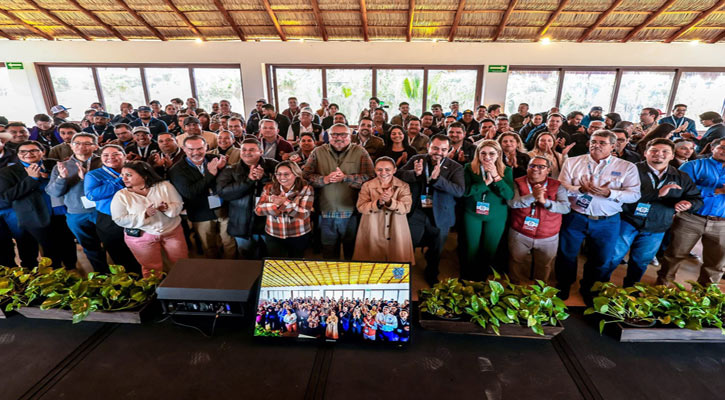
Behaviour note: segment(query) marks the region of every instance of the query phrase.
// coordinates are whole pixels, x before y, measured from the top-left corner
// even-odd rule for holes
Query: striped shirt
[[[255,209],[255,213],[260,216],[267,216],[266,221],[265,232],[269,235],[281,239],[301,236],[308,233],[312,230],[310,215],[313,210],[314,196],[314,190],[310,185],[306,185],[298,192],[292,191],[285,193],[287,200],[280,206],[275,205],[271,200],[272,192],[271,194],[272,184],[270,183],[265,186]]]

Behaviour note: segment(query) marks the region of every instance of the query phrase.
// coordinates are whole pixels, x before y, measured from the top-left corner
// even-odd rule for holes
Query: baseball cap
[[[310,107],[306,107],[301,109],[300,113],[307,113],[311,115],[314,114],[312,109]]]
[[[597,111],[598,111],[602,112],[603,110],[604,109],[600,106],[595,106],[591,108],[590,112]]]
[[[97,111],[92,115],[95,117],[97,117],[110,118],[110,114],[104,111]]]
[[[150,133],[150,129],[148,127],[142,126],[138,126],[133,128],[132,133],[141,132],[143,132]]]
[[[147,106],[139,106],[137,110],[138,111],[145,111],[150,112],[152,111],[151,107]]]
[[[472,115],[474,114],[472,110],[468,109],[467,108],[464,112],[463,110],[463,115]]]
[[[51,108],[51,113],[53,114],[55,114],[71,109],[66,107],[62,105],[56,105]]]

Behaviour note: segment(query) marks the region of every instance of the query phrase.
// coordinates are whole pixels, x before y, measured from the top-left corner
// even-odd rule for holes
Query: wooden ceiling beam
[[[514,10],[518,0],[511,0],[508,7],[504,13],[495,33],[493,37],[493,41],[497,41],[503,32],[513,10]]]
[[[725,29],[722,33],[712,39],[709,40],[709,43],[713,44],[718,42],[721,40],[725,39]]]
[[[5,39],[12,40],[16,40],[16,38],[6,33],[1,30],[0,31],[0,37],[7,38]]]
[[[556,19],[560,15],[563,10],[568,4],[570,0],[561,0],[557,8],[550,16],[547,22],[541,29],[538,34],[539,38],[543,37]]]
[[[664,43],[670,43],[678,38],[696,26],[713,13],[718,10],[725,5],[725,0],[720,0],[708,10],[702,12],[699,16],[676,32],[676,33],[664,40]]]
[[[606,18],[614,12],[614,10],[625,0],[614,0],[608,9],[601,13],[593,25],[590,26],[577,40],[577,42],[582,42],[588,38],[594,30],[596,30]]]
[[[412,33],[414,17],[415,1],[416,0],[409,0],[408,19],[408,27],[406,35],[406,42],[410,42],[412,38]]]
[[[145,19],[134,10],[128,6],[125,0],[116,0],[116,3],[122,7],[131,15],[145,27],[155,36],[162,41],[167,41],[168,39],[159,31],[154,27],[148,23]]]
[[[677,0],[667,0],[660,8],[653,13],[641,24],[633,28],[620,42],[624,43],[630,40],[638,33],[644,29],[658,17],[674,4]]]
[[[366,8],[366,1],[364,0],[359,0],[360,4],[360,9],[362,26],[364,41],[369,41],[369,37],[368,22],[367,14],[368,12]]]
[[[200,40],[206,41],[207,39],[195,25],[190,21],[186,15],[179,10],[171,0],[164,0],[164,2],[172,11],[175,14],[197,35]]]
[[[319,5],[317,0],[310,0],[314,15],[322,37],[323,41],[328,41],[328,35],[320,12]]]
[[[287,37],[286,36],[282,30],[281,26],[268,0],[262,0],[264,6],[274,25],[275,29],[276,29],[279,36],[282,41],[287,41]]]
[[[466,2],[466,0],[459,0],[459,4],[454,18],[453,24],[450,30],[448,41],[453,42],[464,10]],[[512,1],[515,3],[517,0]]]
[[[220,0],[212,0],[217,8],[222,14],[227,23],[231,26],[241,41],[246,41],[245,36],[241,29],[227,10],[221,2]]]
[[[32,32],[48,40],[55,40],[54,37],[42,31],[36,27],[26,22],[20,18],[9,12],[4,10],[0,10],[0,15],[2,15],[16,23],[23,26]]]
[[[79,36],[84,39],[88,41],[92,41],[93,39],[75,27],[70,25],[66,23],[51,12],[47,9],[42,7],[33,0],[26,0],[27,3],[36,8],[35,12],[38,11],[58,24],[72,31]]]
[[[114,28],[110,25],[102,21],[100,18],[90,11],[86,9],[76,0],[66,0],[78,9],[82,13],[104,28],[119,39],[123,41],[128,41],[128,39]]]

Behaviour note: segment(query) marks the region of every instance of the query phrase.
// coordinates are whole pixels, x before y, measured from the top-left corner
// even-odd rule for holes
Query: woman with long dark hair
[[[676,128],[672,125],[667,123],[663,123],[658,125],[652,130],[648,133],[637,143],[636,148],[637,153],[643,156],[645,152],[647,147],[647,143],[654,139],[659,138],[671,139],[673,132]]]
[[[378,157],[389,157],[395,161],[396,168],[402,167],[412,157],[418,153],[412,146],[410,146],[405,138],[406,134],[402,127],[398,125],[394,125],[390,127],[385,147],[384,147]]]

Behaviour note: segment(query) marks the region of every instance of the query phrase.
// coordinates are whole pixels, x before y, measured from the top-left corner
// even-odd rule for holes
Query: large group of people
[[[401,303],[396,300],[372,299],[361,299],[318,297],[308,297],[306,298],[278,299],[260,300],[257,310],[255,324],[269,332],[274,332],[287,337],[305,337],[330,340],[399,342],[408,342],[410,337],[410,303],[408,299]]]
[[[230,101],[220,100],[208,113],[193,99],[174,99],[164,107],[157,100],[137,108],[123,102],[119,114],[111,115],[98,103],[92,104],[82,121],[68,122],[68,110],[60,104],[52,108],[52,115],[36,114],[33,125],[9,121],[0,131],[0,265],[16,265],[15,246],[21,265],[31,267],[37,263],[39,247],[55,266],[76,268],[76,242],[83,250],[94,270],[107,272],[109,260],[145,275],[163,270],[165,262],[196,255],[211,258],[311,257],[415,263],[415,248],[423,249],[425,279],[430,285],[438,281],[441,253],[451,231],[456,233],[461,278],[484,280],[493,268],[507,271],[515,282],[555,281],[565,299],[576,280],[581,248],[586,258],[580,289],[587,300],[592,283],[609,279],[615,268],[627,259],[626,286],[640,281],[649,264],[660,265],[657,282],[670,283],[699,240],[704,244],[699,283],[719,282],[725,270],[725,128],[721,114],[711,111],[698,115],[706,131],[699,133],[684,104],[675,105],[669,116],[654,108],[643,108],[638,121],[628,121],[595,105],[586,113],[574,110],[565,115],[556,108],[532,115],[525,103],[509,116],[496,104],[465,111],[454,101],[447,112],[437,103],[418,117],[410,114],[408,103],[399,104],[399,113],[390,117],[375,96],[353,122],[326,99],[317,111],[293,97],[282,112],[261,98],[247,118],[231,110]]]

